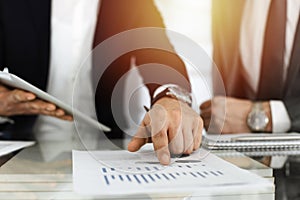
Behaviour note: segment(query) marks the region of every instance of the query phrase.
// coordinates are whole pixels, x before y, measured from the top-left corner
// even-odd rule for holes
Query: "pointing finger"
[[[167,131],[163,129],[156,134],[152,136],[152,139],[155,151],[158,159],[162,165],[168,165],[170,162],[170,153],[168,147],[168,140]]]

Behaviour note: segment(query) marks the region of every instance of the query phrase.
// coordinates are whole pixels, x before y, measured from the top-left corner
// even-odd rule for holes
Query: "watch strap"
[[[156,95],[151,101],[151,107],[160,99],[164,97],[167,97],[168,96],[167,93],[169,91],[167,87],[166,89],[165,89],[161,92]]]
[[[183,102],[188,104],[191,108],[192,104],[192,98],[190,93],[183,89],[177,86],[178,87],[169,87],[165,89],[154,97],[151,102],[151,106],[152,106],[160,99],[164,97],[169,97],[175,99],[176,99]]]

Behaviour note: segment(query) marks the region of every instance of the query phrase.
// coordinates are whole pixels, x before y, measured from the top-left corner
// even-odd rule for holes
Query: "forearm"
[[[173,84],[177,85],[186,90],[191,91],[189,80],[185,65],[181,58],[177,54],[167,35],[167,30],[165,29],[165,25],[161,16],[158,10],[153,1],[148,0],[140,1],[140,0],[135,3],[137,8],[136,15],[137,15],[136,20],[137,27],[145,28],[146,27],[150,28],[144,32],[143,36],[140,38],[143,42],[147,41],[151,41],[151,46],[141,49],[133,53],[136,58],[136,62],[137,66],[141,67],[140,72],[143,77],[145,85],[148,87],[151,96],[153,99],[153,95],[156,89],[162,85],[169,84]],[[147,70],[142,66],[149,63],[149,70]],[[134,42],[139,42],[139,38],[135,38]]]

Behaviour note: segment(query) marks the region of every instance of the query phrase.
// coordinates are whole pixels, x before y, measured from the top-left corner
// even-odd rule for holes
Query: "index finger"
[[[170,162],[170,154],[168,146],[168,140],[167,131],[163,129],[154,135],[152,135],[152,140],[156,154],[158,159],[162,165],[168,165]]]

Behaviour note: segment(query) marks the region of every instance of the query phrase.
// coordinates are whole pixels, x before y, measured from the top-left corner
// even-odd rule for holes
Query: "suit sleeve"
[[[291,120],[291,127],[289,131],[292,132],[300,132],[300,97],[293,96],[295,97],[289,97],[284,100],[284,103],[287,109],[289,116]],[[299,90],[298,92],[300,92],[300,88]],[[298,80],[300,80],[299,78]]]
[[[4,63],[4,43],[3,45],[4,41],[3,42],[4,38],[3,40],[4,37],[3,34],[3,30],[2,15],[2,5],[0,1],[0,69],[2,70]]]
[[[134,37],[130,38],[130,42],[125,41],[110,49],[114,48],[118,49],[120,45],[132,45],[144,40],[150,40],[160,44],[161,49],[149,48],[141,48],[127,53],[121,56],[112,63],[109,70],[114,73],[114,78],[118,79],[129,70],[130,60],[131,56],[136,58],[136,64],[139,66],[146,64],[159,64],[168,66],[186,80],[184,84],[178,81],[178,77],[173,77],[169,74],[163,73],[150,73],[140,70],[145,83],[149,89],[151,95],[152,97],[153,92],[160,84],[150,83],[154,77],[159,75],[164,76],[166,82],[177,84],[190,91],[189,81],[186,69],[184,63],[175,52],[174,48],[169,41],[165,31],[162,31],[156,35],[147,34],[147,30],[145,33],[138,37]],[[125,31],[148,27],[161,28],[165,28],[162,17],[155,5],[153,0],[102,0],[99,14],[94,43],[94,47],[107,39]],[[113,86],[115,81],[109,80],[113,83],[109,85]],[[108,71],[106,77],[111,77]]]
[[[141,65],[151,63],[152,67],[152,71],[150,72],[147,70],[139,70],[142,75],[145,83],[149,89],[151,97],[153,96],[153,93],[158,86],[165,84],[176,84],[189,91],[191,90],[187,73],[184,63],[176,53],[174,49],[167,36],[165,31],[161,31],[155,36],[145,33],[142,39],[148,39],[157,42],[161,45],[161,49],[142,49],[133,53],[136,58],[137,65]],[[136,10],[138,11],[136,14],[135,20],[136,27],[152,27],[165,28],[165,25],[161,16],[156,6],[152,0],[136,0]]]
[[[300,52],[300,22],[298,22],[297,30],[295,35],[294,44],[291,57],[290,64],[287,75],[284,92],[285,92],[284,98],[283,100],[289,114],[290,118],[292,122],[290,131],[296,132],[300,132],[300,78],[300,60],[299,56]]]
[[[286,94],[284,96],[283,101],[287,110],[288,113],[291,120],[291,125],[290,132],[300,132],[300,89],[299,84],[300,86],[300,60],[298,55],[299,55],[300,50],[299,46],[300,46],[299,42],[295,42],[295,46],[297,46],[297,50],[294,50],[292,57],[291,64],[289,67],[288,77],[286,79],[286,86],[285,90]],[[298,37],[298,41],[300,39],[299,35]]]
[[[93,72],[92,76],[96,91],[95,99],[96,109],[98,120],[111,127],[122,127],[122,129],[127,126],[123,112],[129,106],[124,104],[122,97],[129,95],[125,93],[124,87],[115,87],[125,85],[125,80],[121,78],[129,71],[131,58],[135,57],[137,66],[145,84],[148,87],[151,98],[156,88],[165,83],[177,84],[190,91],[190,86],[187,73],[183,61],[174,53],[174,49],[167,38],[165,31],[161,31],[159,35],[153,35],[145,33],[138,37],[129,36],[129,39],[119,38],[120,42],[112,44],[109,47],[104,53],[99,55],[94,50],[93,59]],[[164,28],[163,21],[153,1],[149,0],[102,0],[95,33],[94,43],[94,47],[121,33],[139,28],[149,27]],[[137,46],[137,43],[144,40],[149,40],[160,43],[164,50],[152,48],[131,48],[131,45]],[[116,53],[120,47],[130,48],[130,50],[117,58],[104,69],[102,61]],[[174,70],[178,76],[183,77],[186,81],[182,83],[178,81],[178,77],[173,76],[169,73],[163,72],[165,68],[158,70],[154,70],[158,65],[169,66],[166,68]],[[112,130],[113,134],[108,135],[108,137],[114,137],[118,138],[122,134],[120,130]],[[115,98],[114,103],[112,100],[115,93],[121,98]],[[158,77],[165,82],[156,81]],[[147,66],[148,70],[144,70],[143,66]],[[118,121],[116,126],[116,119],[123,119]],[[97,73],[103,69],[103,73]]]

